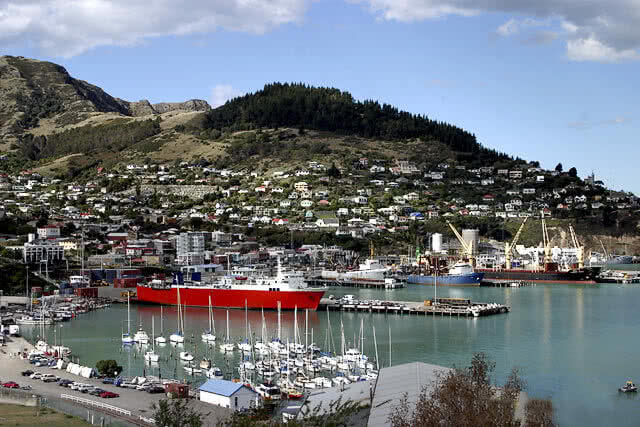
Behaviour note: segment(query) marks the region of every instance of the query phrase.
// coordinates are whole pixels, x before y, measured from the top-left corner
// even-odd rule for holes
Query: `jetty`
[[[346,287],[367,288],[388,289],[405,288],[405,283],[394,278],[390,278],[383,280],[378,280],[361,278],[339,279],[332,279],[317,277],[310,277],[305,280],[310,286],[321,287]]]
[[[389,301],[373,300],[337,299],[323,298],[320,303],[318,311],[324,310],[335,311],[376,313],[410,315],[423,315],[461,317],[476,317],[508,313],[511,307],[502,304],[492,303],[481,303],[473,302],[469,299],[457,298],[438,298],[434,300],[426,300],[422,302]]]

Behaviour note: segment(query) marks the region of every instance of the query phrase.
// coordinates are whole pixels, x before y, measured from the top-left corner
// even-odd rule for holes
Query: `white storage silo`
[[[432,236],[431,246],[432,252],[437,253],[441,251],[442,249],[442,234],[438,233],[434,233]]]
[[[473,246],[473,254],[477,254],[478,250],[479,240],[479,230],[477,229],[463,229],[462,232],[462,236],[464,241],[468,244],[472,244]]]

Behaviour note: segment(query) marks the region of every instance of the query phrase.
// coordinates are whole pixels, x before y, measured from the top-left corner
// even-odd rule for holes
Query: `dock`
[[[350,280],[338,279],[329,279],[317,277],[311,277],[305,280],[310,286],[327,287],[345,287],[366,288],[389,289],[403,288],[406,285],[401,281],[394,279],[393,281],[389,280],[379,280],[357,279],[355,278]]]
[[[348,301],[335,299],[323,298],[319,304],[318,311],[324,310],[335,311],[391,314],[412,315],[423,315],[459,317],[477,317],[508,313],[511,307],[502,304],[492,303],[474,303],[469,300],[461,300],[450,298],[444,298],[438,299],[435,303],[429,300],[422,302],[384,301]]]
[[[479,283],[481,287],[510,287],[514,288],[530,286],[534,286],[537,285],[533,282],[530,282],[518,280],[483,280]]]

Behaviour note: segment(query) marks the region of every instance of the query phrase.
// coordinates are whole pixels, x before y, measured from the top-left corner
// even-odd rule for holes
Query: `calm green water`
[[[340,346],[340,323],[342,319],[347,341],[353,341],[364,318],[366,352],[371,358],[375,355],[372,330],[375,325],[380,364],[389,365],[389,326],[392,340],[391,362],[395,364],[417,360],[447,366],[466,366],[474,352],[485,352],[495,360],[498,380],[504,378],[513,366],[519,367],[528,383],[528,394],[538,397],[551,397],[557,409],[557,421],[562,425],[639,425],[640,397],[618,394],[617,389],[628,377],[640,383],[640,344],[636,338],[640,323],[637,311],[640,300],[640,285],[540,285],[522,288],[438,288],[438,296],[467,297],[475,301],[504,303],[512,306],[512,313],[473,319],[354,313],[329,313],[334,344]],[[158,368],[144,367],[143,350],[123,350],[120,341],[121,329],[126,322],[126,306],[116,305],[111,308],[86,314],[57,328],[57,337],[62,336],[64,345],[70,346],[82,364],[93,366],[99,359],[116,358],[125,369],[124,374],[158,373]],[[220,351],[207,349],[198,336],[208,323],[207,309],[187,308],[186,335],[195,334],[194,344],[186,343],[186,348],[201,357],[208,352],[226,373],[230,373],[238,360],[238,354],[226,359]],[[360,298],[418,301],[433,296],[433,287],[410,284],[408,288],[388,291],[380,290],[332,289],[327,294],[355,294]],[[160,307],[131,305],[132,333],[140,322],[151,336],[152,316],[155,317],[156,331],[160,330]],[[184,377],[184,371],[172,357],[178,350],[169,345],[156,349],[162,356],[159,368],[163,377]],[[327,336],[327,312],[309,312],[309,341],[312,329],[314,341],[323,348]],[[230,310],[230,334],[238,339],[245,335],[245,313],[241,310]],[[164,314],[165,338],[174,330],[177,322],[175,308],[166,308]],[[282,336],[293,338],[294,314],[288,311],[282,314]],[[252,333],[261,336],[262,317],[260,311],[250,311],[248,315]],[[225,334],[226,310],[214,310],[218,337]],[[269,336],[275,335],[277,330],[277,312],[264,312]],[[299,330],[304,343],[305,312],[298,313]],[[51,326],[48,331],[52,342],[54,333]],[[25,327],[23,331],[26,337],[31,334]]]

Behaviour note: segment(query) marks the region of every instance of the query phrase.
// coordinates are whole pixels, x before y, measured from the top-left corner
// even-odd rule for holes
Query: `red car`
[[[1,384],[6,388],[13,388],[18,389],[19,387],[19,385],[15,382],[11,381]]]
[[[107,391],[101,392],[99,396],[102,398],[115,398],[119,397],[119,394]]]

